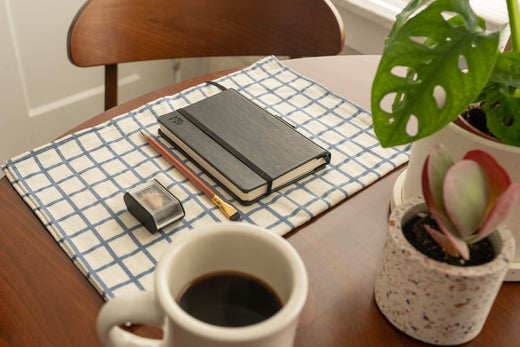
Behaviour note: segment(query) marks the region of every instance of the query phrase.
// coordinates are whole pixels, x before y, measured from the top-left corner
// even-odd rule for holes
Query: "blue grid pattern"
[[[223,215],[209,200],[148,145],[139,132],[142,128],[154,135],[169,148],[168,144],[157,136],[158,116],[219,92],[216,87],[203,84],[174,95],[161,98],[98,126],[78,132],[18,156],[6,162],[2,168],[13,186],[38,216],[59,244],[106,300],[127,292],[153,288],[153,270],[162,251],[175,237],[175,232],[186,228],[191,229],[199,225],[224,221]],[[408,148],[382,148],[373,133],[371,114],[344,98],[333,93],[321,85],[294,72],[273,57],[268,57],[247,68],[219,79],[221,85],[234,88],[265,108],[289,122],[299,131],[331,152],[333,157],[327,168],[281,190],[249,206],[241,206],[207,176],[181,154],[172,149],[177,156],[204,181],[239,210],[243,221],[261,226],[283,235],[375,181],[409,159]],[[155,177],[181,200],[186,211],[186,218],[152,235],[130,215],[123,202],[123,193]]]

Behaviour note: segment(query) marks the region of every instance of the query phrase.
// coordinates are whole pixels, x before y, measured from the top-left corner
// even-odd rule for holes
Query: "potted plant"
[[[377,274],[375,285],[375,298],[380,311],[396,327],[408,335],[425,342],[442,345],[461,344],[474,338],[481,330],[500,287],[515,251],[515,243],[509,230],[501,224],[520,196],[520,185],[511,182],[507,173],[487,152],[476,150],[468,152],[462,160],[454,163],[444,146],[435,145],[425,163],[422,173],[423,196],[406,202],[393,210],[389,219],[389,231],[383,254],[382,264]]]
[[[443,142],[452,154],[459,156],[472,149],[482,149],[494,156],[512,176],[514,181],[520,181],[520,20],[518,0],[507,0],[513,50],[509,52],[499,52],[499,31],[486,32],[484,21],[473,12],[468,0],[412,0],[399,15],[386,41],[382,58],[372,85],[371,106],[375,132],[381,144],[385,147],[413,142],[410,159],[406,172],[397,180],[392,197],[393,206],[421,193],[420,177],[423,164],[433,144]],[[501,142],[493,141],[463,129],[454,120],[473,102],[481,103],[486,115],[488,127]],[[507,280],[520,280],[520,203],[506,222],[515,237],[519,253],[515,255]]]

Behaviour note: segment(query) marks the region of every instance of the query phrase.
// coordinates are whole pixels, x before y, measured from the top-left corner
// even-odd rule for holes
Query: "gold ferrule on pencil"
[[[222,199],[221,197],[216,194],[211,198],[211,199],[213,203],[217,206],[226,217],[231,220],[234,221],[238,220],[240,216],[239,212],[233,207]]]
[[[235,221],[240,218],[240,214],[236,209],[226,202],[201,180],[189,169],[185,166],[178,159],[156,140],[143,131],[140,131],[142,135],[146,138],[148,143],[157,151],[193,184],[203,192],[221,211],[228,219]]]

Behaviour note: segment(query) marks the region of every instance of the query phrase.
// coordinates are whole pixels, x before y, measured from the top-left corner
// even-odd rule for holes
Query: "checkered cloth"
[[[7,161],[2,168],[11,183],[76,265],[105,298],[109,299],[127,292],[153,288],[153,273],[156,263],[162,252],[173,240],[177,231],[226,220],[221,212],[197,189],[151,147],[139,133],[142,129],[156,136],[167,148],[172,147],[157,135],[158,125],[156,117],[218,92],[219,88],[203,83],[173,96],[163,97],[100,125],[72,134]],[[239,210],[243,221],[261,226],[283,235],[365,187],[408,160],[408,148],[382,148],[373,133],[371,114],[344,98],[333,93],[323,86],[291,70],[273,57],[268,57],[245,69],[218,79],[217,82],[228,88],[234,88],[266,109],[282,117],[302,133],[332,153],[332,161],[325,169],[309,176],[249,206],[241,206],[213,181],[180,153],[171,149],[180,159],[204,181]],[[122,198],[125,192],[153,178],[157,179],[181,200],[186,212],[184,219],[152,235],[126,209]]]

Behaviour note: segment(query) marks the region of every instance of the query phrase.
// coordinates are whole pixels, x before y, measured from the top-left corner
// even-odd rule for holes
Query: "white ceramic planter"
[[[512,181],[520,183],[520,147],[511,146],[488,140],[467,131],[450,122],[445,128],[430,136],[413,143],[409,163],[407,169],[395,183],[392,198],[392,208],[411,198],[422,195],[421,184],[421,173],[424,162],[432,147],[436,143],[443,143],[455,160],[461,159],[468,150],[478,149],[482,149],[493,155],[500,165],[504,167],[511,177]],[[520,202],[517,205],[510,215],[506,222],[516,241],[516,246],[517,252],[513,259],[508,273],[506,277],[506,281],[520,281]]]
[[[426,209],[422,198],[415,198],[397,207],[393,210],[389,219],[389,229],[383,255],[382,265],[377,274],[375,285],[375,300],[382,314],[396,327],[408,335],[424,342],[441,345],[453,345],[465,343],[478,335],[482,328],[505,276],[510,260],[514,256],[515,246],[511,233],[506,227],[501,227],[489,237],[498,254],[494,260],[486,264],[469,267],[461,267],[435,261],[416,250],[406,239],[401,230],[401,224],[414,216],[417,211]]]

